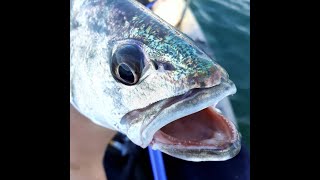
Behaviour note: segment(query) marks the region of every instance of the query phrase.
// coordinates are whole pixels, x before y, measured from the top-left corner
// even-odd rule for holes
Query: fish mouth
[[[209,88],[193,89],[184,94],[166,99],[153,104],[143,109],[132,111],[123,118],[131,121],[127,134],[129,138],[142,147],[150,146],[174,157],[190,161],[222,161],[230,159],[238,154],[241,147],[240,138],[240,134],[232,121],[228,119],[215,108],[217,103],[226,97],[235,93],[236,88],[233,82],[228,79],[222,78],[220,84],[214,86]]]

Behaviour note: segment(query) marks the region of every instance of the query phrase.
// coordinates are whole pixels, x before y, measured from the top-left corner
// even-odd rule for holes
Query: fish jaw
[[[223,161],[228,160],[234,157],[239,153],[241,149],[241,145],[240,140],[237,140],[235,142],[231,143],[228,147],[222,148],[213,148],[212,146],[204,145],[198,145],[190,146],[192,145],[187,146],[183,145],[173,145],[157,142],[152,143],[151,146],[154,150],[158,149],[163,152],[171,156],[181,159],[189,161],[197,162],[208,161]],[[238,138],[239,139],[240,139],[240,134]]]
[[[128,129],[126,132],[127,136],[136,144],[144,148],[150,145],[154,149],[158,149],[174,157],[190,161],[220,161],[229,159],[237,155],[241,148],[240,141],[240,134],[234,124],[212,108],[212,111],[215,112],[215,118],[218,119],[220,124],[215,124],[221,126],[222,123],[226,128],[220,128],[221,134],[226,136],[218,142],[217,138],[211,138],[193,141],[189,143],[185,140],[183,141],[166,134],[162,129],[173,123],[186,121],[178,119],[186,118],[190,115],[198,113],[210,106],[213,107],[225,97],[236,93],[236,88],[233,82],[223,77],[220,84],[214,86],[209,88],[199,88],[191,90],[186,94],[170,98],[156,103],[146,108],[130,112],[121,119],[123,124],[127,123]],[[195,134],[202,134],[201,129],[192,131]],[[200,123],[200,119],[198,122],[193,121],[189,123],[196,125]],[[180,129],[177,125],[176,127],[172,127],[172,129]],[[183,130],[180,130],[184,133],[188,133]],[[209,131],[207,127],[203,129]],[[205,126],[200,125],[200,128]]]

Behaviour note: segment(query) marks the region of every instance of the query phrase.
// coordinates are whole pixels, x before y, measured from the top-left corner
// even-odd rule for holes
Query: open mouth
[[[226,97],[237,92],[234,84],[229,80],[223,79],[220,84],[210,88],[197,89],[193,89],[182,95],[163,100],[153,104],[145,108],[128,113],[124,118],[131,121],[127,136],[135,141],[143,147],[150,145],[154,149],[160,149],[161,151],[178,158],[194,161],[219,160],[226,160],[235,156],[240,150],[240,135],[232,121],[223,116],[215,107],[217,103]]]
[[[211,146],[217,149],[223,149],[228,147],[232,142],[236,141],[237,135],[236,137],[235,127],[222,115],[216,110],[212,107],[208,107],[200,111],[176,120],[166,125],[157,131],[154,136],[152,143],[158,143],[170,145],[178,145],[187,147],[196,146]]]

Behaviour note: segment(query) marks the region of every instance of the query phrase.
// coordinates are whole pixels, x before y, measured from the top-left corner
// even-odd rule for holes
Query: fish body
[[[133,0],[72,0],[70,14],[70,103],[81,113],[98,125],[118,131],[128,136],[131,141],[145,149],[149,144],[154,148],[178,158],[193,161],[227,160],[233,157],[240,151],[240,135],[233,124],[213,109],[211,111],[215,120],[204,117],[200,122],[196,120],[198,116],[206,112],[205,109],[210,106],[214,106],[225,97],[236,92],[235,84],[229,79],[227,72],[198,47],[190,39],[137,2]]]

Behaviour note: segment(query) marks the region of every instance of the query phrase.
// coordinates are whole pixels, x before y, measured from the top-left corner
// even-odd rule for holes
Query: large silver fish
[[[70,102],[77,110],[97,124],[107,128],[113,129],[125,134],[136,144],[144,148],[149,145],[170,155],[182,159],[192,161],[218,161],[230,159],[240,151],[240,135],[235,126],[231,121],[225,118],[213,107],[223,98],[236,92],[235,84],[229,79],[227,72],[198,47],[188,38],[140,4],[133,0],[75,0],[71,2],[70,47],[71,52],[70,57]]]

